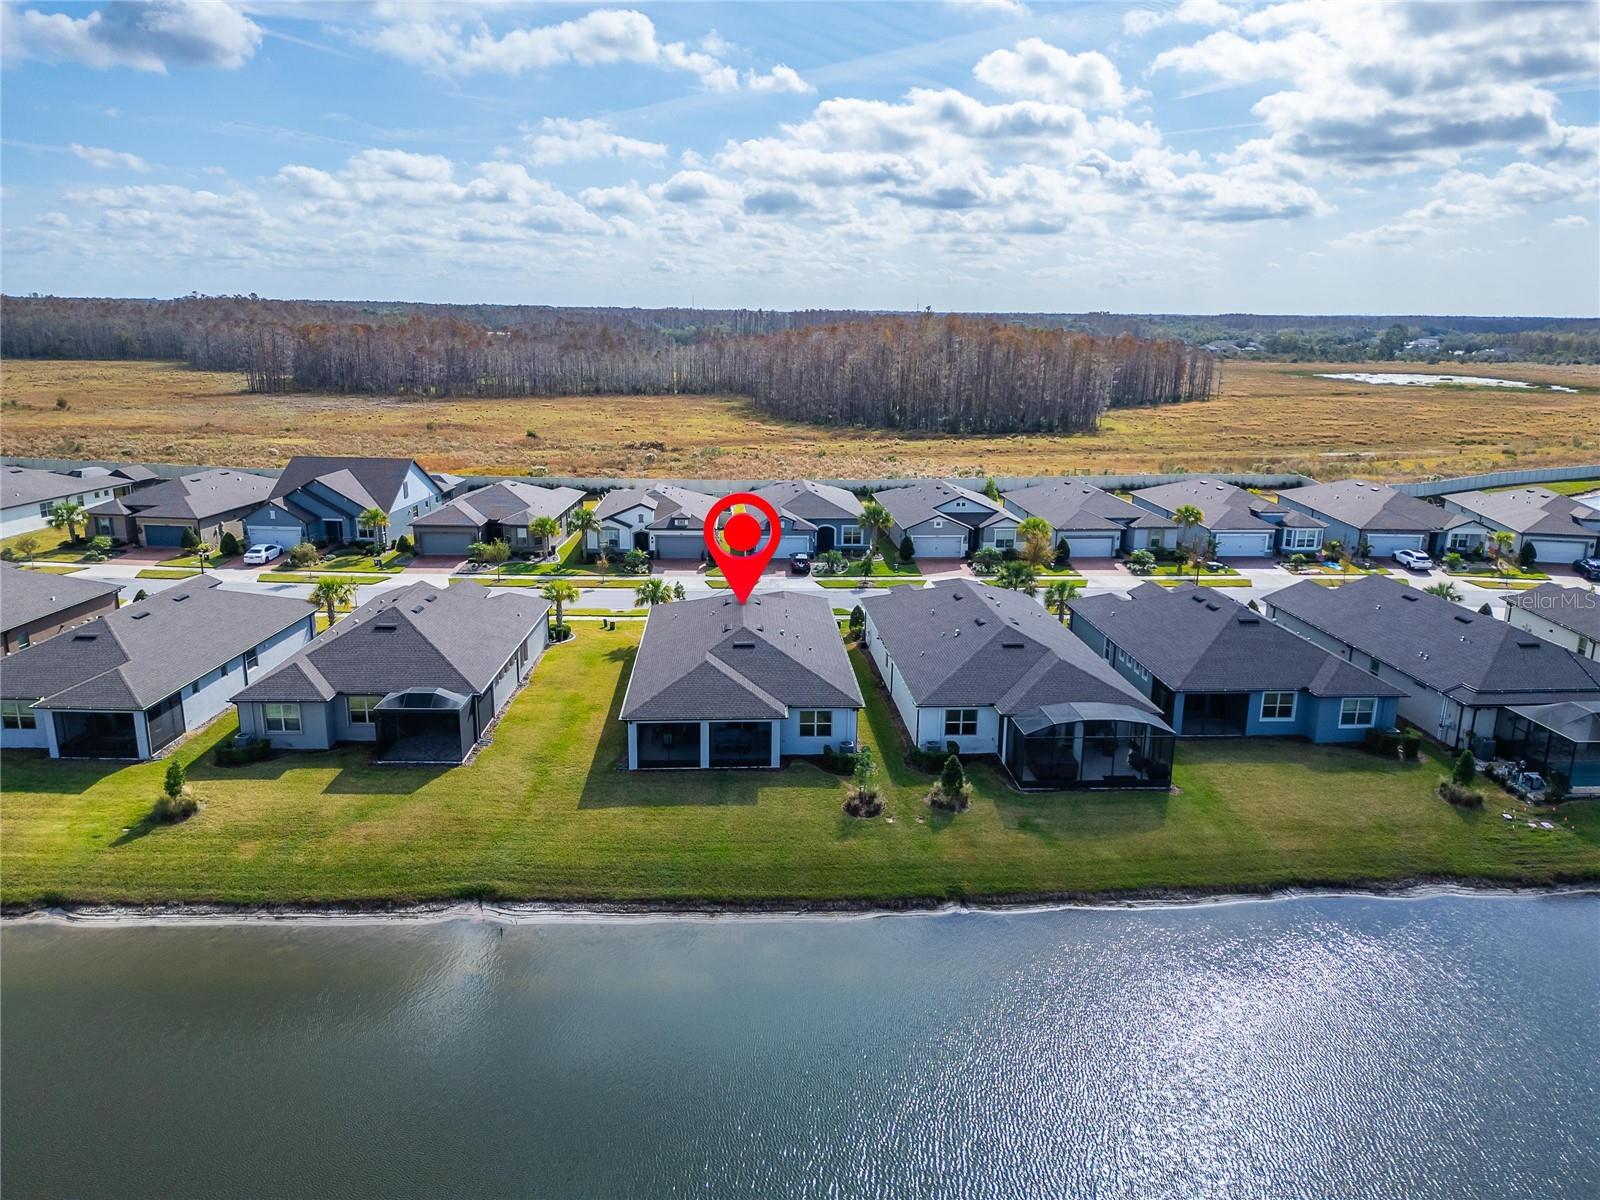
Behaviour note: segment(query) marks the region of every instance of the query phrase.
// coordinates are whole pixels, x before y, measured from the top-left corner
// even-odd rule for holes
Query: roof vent
[[[974,619],[974,623],[978,626],[982,626],[987,624],[987,618],[981,616]]]
[[[1530,649],[1538,649],[1540,646],[1539,640],[1535,639],[1526,640],[1522,639],[1517,639],[1516,644],[1519,648]]]
[[[1208,602],[1205,606],[1208,611],[1219,611],[1219,605]]]
[[[753,649],[756,643],[752,640],[737,640],[732,643],[732,647],[736,649]]]
[[[150,614],[150,610],[143,610],[132,613],[130,619],[135,620],[141,620],[147,618]]]
[[[1002,648],[1017,649],[1024,648],[1024,642],[1020,640],[1009,639],[1001,641]]]
[[[73,640],[83,642],[90,642],[96,640],[98,635],[94,633],[80,633],[74,635]]]
[[[1253,615],[1242,615],[1237,618],[1238,623],[1244,625],[1254,625],[1260,623],[1260,618]]]
[[[1473,620],[1469,617],[1461,614],[1455,614],[1453,619],[1462,624],[1471,624]]]
[[[391,622],[377,622],[372,627],[374,630],[384,632],[393,632],[398,630],[398,624]]]
[[[1409,602],[1416,602],[1420,599],[1418,596],[1412,593],[1407,592],[1402,594],[1402,598]]]
[[[420,613],[424,611],[422,603],[417,605],[413,606],[411,610],[414,613]]]
[[[175,603],[180,603],[185,601],[190,598],[188,593],[173,595],[172,600]]]

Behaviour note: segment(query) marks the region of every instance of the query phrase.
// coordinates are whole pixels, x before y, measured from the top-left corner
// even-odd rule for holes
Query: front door
[[[323,540],[330,543],[341,543],[344,539],[344,529],[342,521],[326,518],[323,522]]]

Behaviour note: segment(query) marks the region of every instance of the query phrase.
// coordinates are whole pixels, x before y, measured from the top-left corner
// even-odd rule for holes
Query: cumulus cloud
[[[68,148],[72,154],[97,169],[108,170],[122,169],[143,173],[149,170],[149,164],[136,154],[74,143]]]
[[[1118,69],[1108,58],[1096,51],[1073,54],[1035,37],[1018,42],[1011,50],[996,50],[983,58],[974,66],[973,73],[978,80],[998,93],[1090,108],[1120,109],[1141,93],[1124,88]]]
[[[667,145],[627,137],[616,133],[607,122],[596,119],[545,118],[536,131],[530,131],[525,138],[529,160],[536,164],[554,164],[610,158],[621,159],[639,159],[653,162],[662,160],[667,152]]]
[[[169,65],[237,69],[254,55],[264,31],[229,0],[115,0],[84,16],[6,6],[0,13],[6,60],[35,59],[50,62],[73,62],[96,68],[125,67],[165,74]]]
[[[1585,228],[1591,223],[1585,216],[1574,214],[1553,219],[1550,223],[1554,228]]]
[[[1132,8],[1125,14],[1123,20],[1123,31],[1134,36],[1140,36],[1164,25],[1187,24],[1220,26],[1231,24],[1239,19],[1241,11],[1238,7],[1215,0],[1184,0],[1175,9]]]

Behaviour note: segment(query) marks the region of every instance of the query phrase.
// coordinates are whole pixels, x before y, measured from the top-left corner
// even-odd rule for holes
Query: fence
[[[1449,493],[1493,488],[1523,486],[1562,481],[1600,479],[1600,464],[1509,470],[1457,478],[1395,484],[1396,490],[1418,497],[1440,496]]]

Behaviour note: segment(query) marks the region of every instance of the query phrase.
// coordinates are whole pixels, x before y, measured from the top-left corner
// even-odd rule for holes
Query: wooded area
[[[967,433],[1092,431],[1105,409],[1209,399],[1216,386],[1214,356],[1176,340],[1094,335],[982,317],[855,313],[388,305],[195,297],[172,301],[30,299],[7,299],[1,349],[12,357],[141,358],[183,359],[198,369],[242,371],[252,391],[483,397],[698,393],[743,395],[771,415],[813,423]]]

